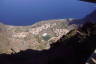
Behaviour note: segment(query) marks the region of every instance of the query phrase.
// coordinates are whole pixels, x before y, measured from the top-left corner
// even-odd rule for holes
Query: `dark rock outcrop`
[[[92,23],[96,23],[96,10],[94,10],[94,11],[83,18],[83,21],[91,21]]]
[[[96,0],[80,0],[83,1],[89,2],[96,3]]]

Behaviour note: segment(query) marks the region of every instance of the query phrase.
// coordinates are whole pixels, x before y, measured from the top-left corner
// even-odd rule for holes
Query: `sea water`
[[[82,18],[86,16],[86,15],[90,13],[96,8],[95,5],[96,4],[85,2],[84,2],[77,0],[0,0],[0,22],[2,22],[6,24],[13,25],[30,25],[34,23],[38,22],[42,20],[46,20],[57,19],[72,18]]]

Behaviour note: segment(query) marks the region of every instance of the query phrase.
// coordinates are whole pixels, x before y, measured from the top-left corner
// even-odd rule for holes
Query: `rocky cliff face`
[[[32,25],[28,26],[17,26],[7,25],[0,23],[0,53],[7,53],[5,54],[17,53],[21,51],[24,51],[28,49],[36,50],[40,51],[41,50],[46,50],[50,49],[50,44],[54,43],[55,42],[59,39],[64,35],[65,35],[71,30],[78,27],[75,27],[78,25],[74,24],[69,25],[71,24],[69,23],[73,20],[71,19],[62,19],[60,20],[54,20],[42,21]]]

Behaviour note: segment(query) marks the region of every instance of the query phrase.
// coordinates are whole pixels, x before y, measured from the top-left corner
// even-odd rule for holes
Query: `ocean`
[[[59,19],[72,18],[82,19],[84,17],[89,14],[96,9],[96,5],[92,3],[84,2],[77,0],[0,0],[0,22],[2,22],[6,24],[13,25],[31,25],[37,22],[45,20]]]

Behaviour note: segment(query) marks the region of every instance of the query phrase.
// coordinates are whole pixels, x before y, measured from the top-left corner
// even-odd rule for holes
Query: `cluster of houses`
[[[41,31],[44,30],[45,30],[51,27],[51,28],[57,24],[55,23],[53,24],[45,24],[39,27],[29,29],[29,31],[27,32],[13,32],[12,37],[17,38],[23,38],[27,36],[29,34],[37,35],[40,34]],[[56,35],[57,36],[61,36],[69,32],[69,30],[65,29],[55,29],[53,30]],[[47,34],[47,32],[42,35],[42,36],[46,36]]]
[[[45,24],[39,27],[29,29],[29,31],[27,32],[16,32],[18,33],[14,32],[13,31],[12,37],[17,38],[22,38],[26,37],[29,33],[36,35],[38,35],[42,30],[47,29],[51,27],[55,25],[54,23],[52,26],[50,25],[52,24]]]
[[[39,33],[43,30],[45,30],[56,25],[56,23],[52,24],[45,24],[39,27],[33,28],[29,30],[29,32],[35,35],[41,34]]]
[[[18,32],[20,33],[16,33],[12,35],[12,37],[17,38],[24,38],[25,37],[30,33],[26,32]]]
[[[66,35],[69,31],[68,29],[55,29],[54,31],[56,35],[56,36],[61,37],[62,35]]]

